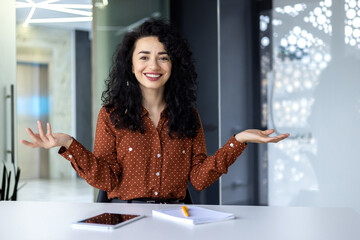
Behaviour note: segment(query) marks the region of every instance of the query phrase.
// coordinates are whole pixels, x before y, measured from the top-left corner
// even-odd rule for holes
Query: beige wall
[[[17,43],[17,60],[19,61],[43,63],[48,64],[49,68],[49,120],[52,126],[53,132],[62,132],[73,135],[72,116],[72,84],[72,50],[72,32],[69,30],[57,29],[45,27],[35,27],[31,26],[25,27],[18,25],[16,29]],[[58,148],[49,149],[50,173],[50,178],[71,178],[73,173],[70,163],[57,154]],[[24,167],[32,163],[22,162]],[[37,127],[35,123],[30,127]]]
[[[15,8],[13,0],[6,0],[1,2],[0,15],[0,74],[0,142],[0,176],[2,176],[3,162],[4,160],[7,166],[12,168],[10,163],[10,155],[5,152],[10,149],[10,103],[9,99],[4,99],[10,92],[10,84],[16,84],[16,59],[15,61],[16,52],[15,41],[16,43],[15,30]],[[9,193],[13,193],[11,189]],[[15,143],[18,141],[15,138]],[[12,177],[12,182],[14,182]]]

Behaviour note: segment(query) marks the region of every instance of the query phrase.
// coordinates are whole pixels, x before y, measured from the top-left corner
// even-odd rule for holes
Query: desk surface
[[[31,239],[65,239],[87,240],[96,239],[127,239],[186,240],[192,239],[209,240],[241,239],[252,240],[264,240],[268,239],[281,240],[337,240],[360,239],[360,215],[351,209],[294,207],[229,206],[216,206],[204,205],[203,207],[216,210],[235,213],[236,219],[227,221],[193,226],[169,221],[151,216],[152,209],[158,209],[173,208],[175,205],[106,203],[75,203],[33,202],[0,202],[0,239],[8,240]],[[72,229],[71,223],[84,218],[96,215],[103,212],[113,212],[135,214],[145,214],[145,218],[124,226],[112,232]]]

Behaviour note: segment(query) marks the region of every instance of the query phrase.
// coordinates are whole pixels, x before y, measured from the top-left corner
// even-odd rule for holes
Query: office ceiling
[[[16,19],[18,24],[53,27],[58,28],[74,29],[91,31],[92,17],[92,0],[16,0]]]

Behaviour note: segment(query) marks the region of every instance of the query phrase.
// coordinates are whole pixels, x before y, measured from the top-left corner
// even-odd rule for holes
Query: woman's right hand
[[[22,143],[27,146],[34,148],[41,147],[47,149],[60,146],[65,146],[63,147],[69,148],[73,140],[74,139],[70,136],[66,134],[62,133],[52,133],[50,123],[47,123],[47,133],[45,134],[43,130],[42,123],[39,121],[37,121],[38,129],[39,130],[39,134],[35,133],[29,128],[26,129],[30,137],[33,141],[34,142],[30,142],[25,140],[21,140]]]

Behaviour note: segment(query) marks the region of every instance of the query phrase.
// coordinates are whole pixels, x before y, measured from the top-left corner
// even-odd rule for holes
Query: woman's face
[[[142,90],[151,89],[159,89],[164,88],[165,84],[168,80],[171,74],[172,64],[169,56],[166,51],[164,46],[158,39],[158,37],[149,36],[138,39],[135,43],[135,47],[132,58],[132,71],[135,75],[139,83]]]

